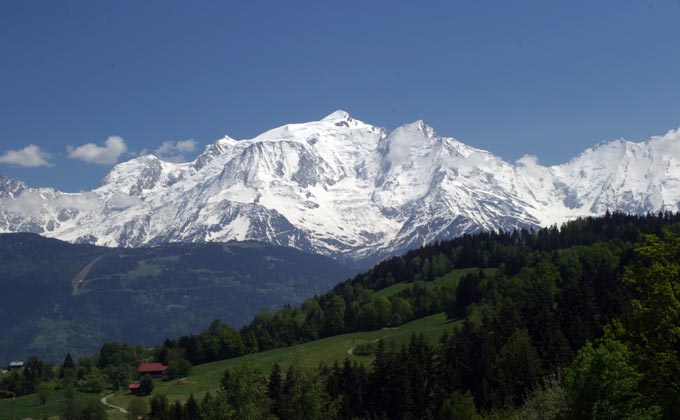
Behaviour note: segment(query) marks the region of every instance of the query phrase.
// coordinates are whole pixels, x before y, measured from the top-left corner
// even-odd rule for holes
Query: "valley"
[[[82,390],[98,382],[101,389],[89,397],[115,394],[107,399],[114,406],[133,409],[144,401],[148,410],[166,410],[170,419],[191,407],[209,417],[211,410],[232,410],[287,418],[302,407],[326,418],[373,418],[384,409],[389,418],[426,417],[450,413],[450,403],[465,408],[467,415],[480,419],[556,418],[557,412],[578,419],[577,404],[601,404],[610,400],[648,418],[674,418],[676,389],[669,374],[678,358],[670,357],[660,365],[648,352],[668,351],[669,341],[650,333],[644,325],[649,322],[672,335],[678,320],[668,318],[666,308],[657,304],[675,293],[657,283],[659,279],[675,288],[679,267],[678,214],[635,216],[616,214],[574,221],[557,228],[496,234],[486,233],[439,242],[386,261],[294,307],[287,305],[273,313],[262,313],[238,331],[218,322],[198,334],[166,340],[151,351],[113,342],[102,347],[98,356],[79,359],[74,383]],[[189,373],[167,380],[155,380],[151,396],[135,397],[123,388],[132,375],[110,388],[116,372],[135,371],[140,359],[162,363],[191,362]],[[17,399],[22,414],[55,416],[54,405],[39,405],[34,394]],[[112,419],[124,419],[123,413],[94,404]],[[592,375],[604,375],[601,380],[581,382]],[[0,408],[6,411],[11,401],[0,399]],[[69,387],[67,379],[53,379],[56,384]],[[591,386],[598,388],[596,400],[592,402]],[[628,390],[623,396],[614,391],[618,386]],[[605,364],[591,367],[591,359]],[[7,384],[10,377],[3,375],[0,380]]]

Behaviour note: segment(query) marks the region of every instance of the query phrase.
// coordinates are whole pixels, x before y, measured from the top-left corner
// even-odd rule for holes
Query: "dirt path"
[[[121,407],[112,404],[108,402],[108,398],[113,396],[116,394],[110,394],[100,399],[101,403],[108,407],[115,409],[124,414],[127,414],[127,410]]]
[[[355,356],[353,352],[358,346],[353,346],[355,347],[352,347],[347,350],[347,354],[350,356]],[[369,342],[368,344],[374,344],[378,342],[385,337],[381,337],[379,338]]]
[[[92,268],[99,260],[103,258],[103,256],[100,256],[86,266],[76,275],[72,281],[73,289],[73,296],[77,295],[79,289]]]

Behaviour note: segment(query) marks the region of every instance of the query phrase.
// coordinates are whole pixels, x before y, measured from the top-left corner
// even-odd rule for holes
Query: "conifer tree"
[[[280,415],[281,401],[283,394],[283,384],[280,365],[276,362],[273,366],[270,374],[267,389],[267,395],[271,401],[272,407],[272,414],[279,418]]]
[[[186,420],[201,420],[201,414],[199,405],[194,397],[193,393],[191,393],[187,401],[186,406]]]
[[[70,352],[66,356],[60,368],[59,373],[59,378],[71,378],[71,379],[75,378],[77,371],[76,363],[74,361]]]

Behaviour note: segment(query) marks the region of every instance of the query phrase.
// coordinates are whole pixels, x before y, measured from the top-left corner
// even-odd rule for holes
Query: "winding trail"
[[[355,356],[353,352],[358,346],[353,346],[355,347],[352,347],[347,350],[347,354],[350,356]],[[382,339],[386,337],[381,337],[379,338],[374,340],[367,343],[368,344],[373,344],[377,343]]]
[[[112,393],[112,394],[105,396],[100,400],[102,404],[103,404],[108,407],[115,409],[124,414],[127,414],[127,410],[121,407],[112,404],[108,402],[108,398],[113,396],[116,395]]]

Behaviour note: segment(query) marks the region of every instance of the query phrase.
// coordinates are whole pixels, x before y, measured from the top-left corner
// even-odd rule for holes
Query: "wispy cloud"
[[[102,147],[93,143],[85,144],[77,147],[67,146],[68,155],[70,158],[79,159],[89,163],[104,165],[111,165],[116,163],[120,157],[128,150],[125,142],[123,138],[118,136],[109,136]]]
[[[30,190],[24,190],[16,197],[6,197],[0,201],[0,205],[9,212],[24,216],[35,217],[40,217],[44,211],[50,211],[47,209],[68,210],[76,210],[79,212],[88,212],[95,211],[101,208],[103,204],[96,194],[89,192],[69,194],[69,193],[59,195],[54,198],[44,198],[39,194]]]
[[[51,156],[40,148],[39,146],[34,145],[30,145],[18,150],[7,150],[0,158],[0,163],[29,167],[51,166],[49,160]]]
[[[74,209],[83,212],[95,211],[100,208],[103,204],[96,194],[91,192],[82,192],[84,193],[67,194],[59,195],[53,202],[56,208],[61,210],[66,209]]]
[[[164,141],[161,146],[154,151],[155,155],[164,160],[174,162],[185,162],[186,160],[185,154],[195,152],[197,145],[197,141],[193,139],[185,139],[187,140],[173,141]]]
[[[124,193],[115,193],[108,202],[108,206],[112,209],[119,210],[128,209],[126,208],[145,204],[140,198],[131,196]]]
[[[537,156],[527,154],[515,161],[517,169],[521,169],[532,178],[537,179],[548,176],[548,169],[540,164]]]
[[[2,206],[10,212],[25,216],[34,217],[38,217],[40,216],[45,204],[45,200],[36,193],[29,190],[23,190],[17,198],[7,198],[2,201]]]

